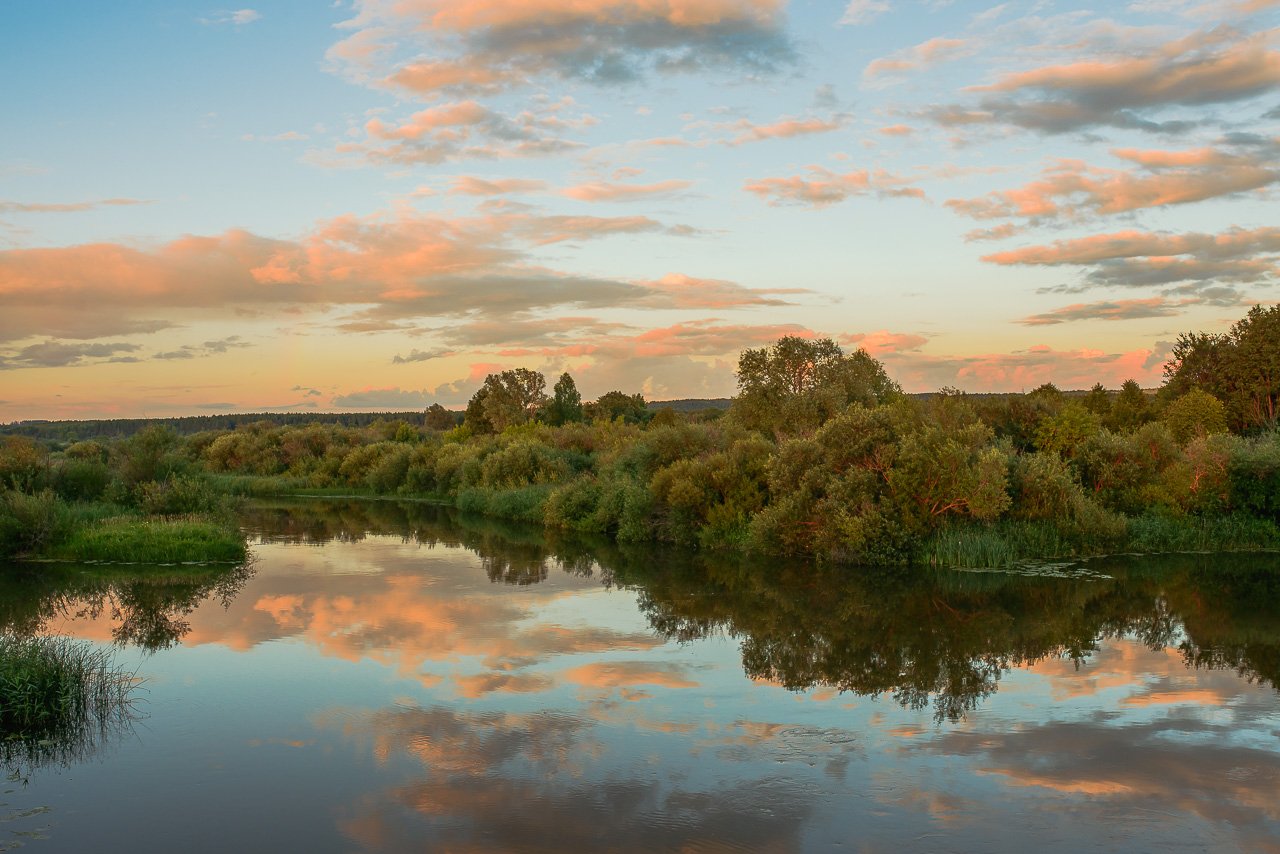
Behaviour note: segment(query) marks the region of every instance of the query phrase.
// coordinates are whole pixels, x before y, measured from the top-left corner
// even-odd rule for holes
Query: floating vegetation
[[[42,766],[71,764],[93,754],[112,735],[128,728],[134,718],[131,695],[137,684],[132,674],[115,667],[111,652],[65,638],[44,636],[28,637],[0,634],[0,761],[10,774],[22,775]]]

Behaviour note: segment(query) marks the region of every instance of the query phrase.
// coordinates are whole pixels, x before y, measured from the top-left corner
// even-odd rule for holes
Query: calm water
[[[373,502],[294,502],[258,506],[246,515],[257,559],[247,571],[160,575],[63,569],[35,580],[0,571],[0,622],[7,631],[64,633],[116,648],[117,661],[144,679],[131,731],[110,733],[85,755],[43,764],[12,758],[0,780],[0,849],[70,852],[205,851],[1028,851],[1280,851],[1280,557],[1200,556],[1098,561],[1023,574],[830,571],[544,537],[424,506]]]

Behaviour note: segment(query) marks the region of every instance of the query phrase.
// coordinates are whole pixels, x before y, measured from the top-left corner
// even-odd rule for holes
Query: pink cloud
[[[914,181],[882,170],[856,170],[846,173],[836,173],[822,166],[813,165],[808,167],[809,177],[796,176],[759,179],[745,183],[744,189],[759,196],[773,205],[797,204],[813,207],[822,207],[860,196],[925,198],[924,191],[910,185]]]

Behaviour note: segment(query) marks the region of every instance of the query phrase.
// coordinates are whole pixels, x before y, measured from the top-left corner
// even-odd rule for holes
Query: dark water
[[[1280,851],[1280,556],[1198,556],[1117,559],[1038,569],[1033,574],[838,570],[565,540],[422,506],[375,502],[292,502],[258,506],[246,515],[257,559],[247,570],[0,569],[0,626],[9,631],[67,634],[116,647],[117,661],[143,679],[131,729],[108,734],[82,755],[42,764],[11,757],[0,781],[0,847],[59,852],[398,851]]]

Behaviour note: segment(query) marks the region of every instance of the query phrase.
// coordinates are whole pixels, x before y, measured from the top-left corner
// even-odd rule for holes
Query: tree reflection
[[[98,567],[52,565],[13,567],[0,574],[0,630],[21,636],[30,636],[47,631],[49,624],[56,620],[110,618],[112,640],[121,646],[132,645],[152,652],[174,646],[191,630],[188,615],[209,598],[227,607],[253,573],[250,563],[231,568],[204,566],[172,570],[164,567]]]
[[[1280,679],[1280,559],[1273,555],[1181,555],[1096,559],[1064,572],[1044,574],[984,573],[895,568],[821,567],[807,562],[769,561],[658,546],[623,546],[604,538],[588,538],[459,513],[438,505],[381,501],[281,501],[251,510],[250,527],[266,539],[316,543],[359,539],[368,534],[392,535],[421,544],[468,548],[479,556],[490,581],[524,586],[545,580],[551,568],[634,589],[653,629],[666,638],[682,642],[723,634],[740,639],[745,673],[796,691],[823,686],[865,695],[887,695],[911,709],[932,706],[938,719],[957,719],[993,694],[1007,671],[1059,656],[1082,664],[1106,638],[1133,637],[1151,649],[1178,648],[1189,667],[1233,670],[1248,679],[1276,685]]]

